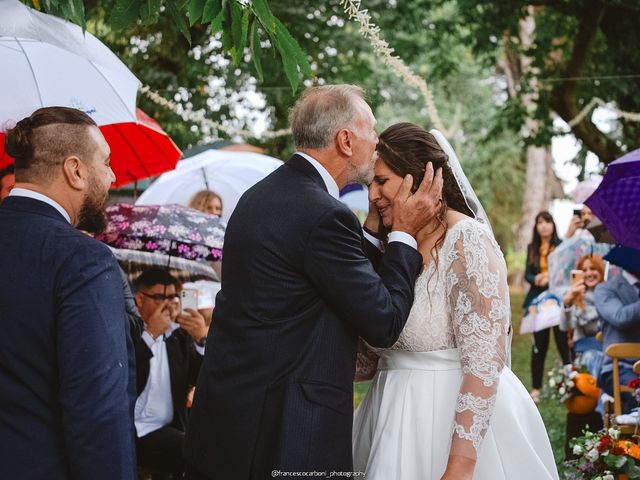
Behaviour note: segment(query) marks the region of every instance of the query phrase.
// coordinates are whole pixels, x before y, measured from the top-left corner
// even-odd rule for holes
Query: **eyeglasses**
[[[144,292],[140,291],[139,293],[140,293],[145,296],[152,299],[157,302],[161,302],[165,300],[173,301],[174,302],[178,300],[180,298],[178,294],[165,295],[161,294],[148,294]]]

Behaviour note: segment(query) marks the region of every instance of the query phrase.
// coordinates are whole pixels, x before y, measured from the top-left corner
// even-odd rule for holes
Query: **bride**
[[[353,436],[354,470],[365,472],[368,480],[494,480],[503,479],[534,480],[557,479],[558,475],[546,430],[535,405],[522,384],[509,368],[510,310],[505,261],[494,238],[485,213],[472,190],[449,144],[438,131],[429,132],[413,124],[401,123],[390,127],[380,135],[375,173],[369,196],[380,214],[382,235],[391,228],[393,199],[405,175],[412,174],[415,186],[420,184],[428,161],[443,171],[443,198],[439,215],[417,235],[418,248],[424,259],[424,269],[416,280],[414,305],[400,338],[391,349],[378,350],[377,371],[366,396],[355,413]],[[369,218],[365,227],[375,227]]]

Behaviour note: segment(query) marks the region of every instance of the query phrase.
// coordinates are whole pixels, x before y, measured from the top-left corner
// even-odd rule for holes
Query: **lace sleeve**
[[[478,451],[489,425],[495,402],[499,378],[504,365],[508,363],[508,351],[510,316],[509,297],[504,258],[492,235],[480,225],[471,223],[462,230],[452,253],[448,286],[456,344],[460,350],[463,379],[457,401],[450,454],[476,459]]]
[[[356,369],[354,378],[354,382],[360,382],[362,381],[371,380],[376,373],[379,355],[370,348],[362,338],[358,338]]]

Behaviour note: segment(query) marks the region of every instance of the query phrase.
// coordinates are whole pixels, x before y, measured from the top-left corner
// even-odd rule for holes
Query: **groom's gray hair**
[[[338,131],[351,125],[358,110],[356,99],[364,99],[364,91],[360,86],[345,84],[308,87],[302,94],[294,106],[289,110],[289,122],[292,132],[296,148],[321,149],[328,147],[333,141]]]

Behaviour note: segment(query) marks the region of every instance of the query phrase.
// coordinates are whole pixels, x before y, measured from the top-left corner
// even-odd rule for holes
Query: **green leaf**
[[[179,30],[191,44],[191,37],[188,25],[186,21],[183,13],[180,8],[178,3],[172,0],[166,0],[167,8],[175,23]],[[184,5],[184,3],[181,4]]]
[[[117,0],[111,13],[109,22],[114,29],[122,29],[134,24],[137,21],[140,10],[141,0]]]
[[[71,4],[73,12],[73,16],[71,19],[77,24],[81,25],[82,29],[84,30],[86,29],[86,25],[85,12],[83,0],[71,0]]]
[[[237,66],[240,62],[244,48],[244,44],[242,40],[243,34],[243,27],[242,23],[243,19],[243,14],[242,7],[235,1],[230,2],[231,20],[231,32],[232,46],[230,50],[233,62]]]
[[[140,9],[140,19],[144,25],[151,25],[157,21],[160,13],[161,4],[161,0],[143,0]]]
[[[308,76],[312,76],[312,71],[305,52],[301,48],[296,40],[291,35],[287,29],[280,20],[274,18],[276,25],[276,34],[279,40],[286,50],[287,55],[291,55],[299,67],[302,73]]]
[[[217,20],[221,13],[223,14],[222,4],[221,0],[206,0],[202,15],[202,22],[206,24]],[[220,29],[215,29],[216,31]]]
[[[223,8],[213,20],[211,23],[211,26],[212,32],[217,32],[222,30],[225,17],[225,11]]]
[[[189,24],[192,26],[197,22],[203,17],[203,12],[206,4],[206,0],[190,0],[189,4],[187,8],[187,12],[189,19]]]
[[[252,61],[260,82],[263,82],[264,78],[261,60],[262,48],[260,42],[259,34],[257,30],[258,21],[253,21],[251,25],[250,32],[250,44]]]
[[[252,7],[254,13],[269,35],[275,33],[276,27],[276,19],[273,15],[266,1],[267,0],[253,0]]]
[[[271,38],[274,45],[280,54],[282,61],[285,73],[287,77],[292,88],[292,91],[295,95],[299,82],[299,77],[298,66],[294,59],[290,56],[288,54],[286,47],[282,45],[280,37],[276,36]]]

